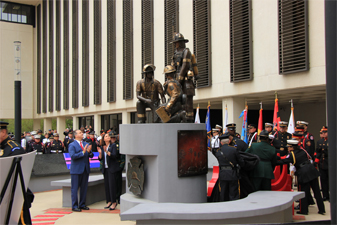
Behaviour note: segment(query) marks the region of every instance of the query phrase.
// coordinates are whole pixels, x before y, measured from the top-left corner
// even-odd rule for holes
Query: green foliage
[[[32,131],[33,129],[33,120],[31,119],[22,119],[21,122],[21,132],[23,133],[25,131]],[[15,129],[15,126],[14,119],[0,119],[1,121],[8,122],[9,124],[7,128],[8,128],[8,132],[14,133]]]

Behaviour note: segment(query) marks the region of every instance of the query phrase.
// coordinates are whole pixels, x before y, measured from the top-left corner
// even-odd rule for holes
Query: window
[[[43,55],[43,63],[42,86],[42,112],[45,113],[47,112],[47,58],[48,60],[47,51],[48,46],[47,43],[47,0],[43,0],[43,5],[42,3],[43,11]]]
[[[40,3],[37,7],[37,114],[40,114],[41,112],[41,67],[42,63],[41,52],[41,5]]]
[[[94,116],[87,116],[85,117],[78,117],[79,121],[79,128],[89,126],[87,127],[91,126],[94,130]],[[75,127],[74,129],[76,129]]]
[[[74,108],[78,108],[78,89],[79,81],[78,76],[79,78],[78,69],[78,57],[79,53],[78,44],[78,4],[77,0],[72,0],[72,107]]]
[[[124,0],[123,3],[123,99],[125,100],[132,99],[133,97],[133,1],[131,0]]]
[[[107,2],[107,102],[115,102],[116,100],[116,25],[115,14],[116,16],[115,0],[110,0],[108,1]]]
[[[60,111],[61,109],[61,48],[60,50],[61,44],[61,10],[60,12],[61,6],[61,1],[56,1],[56,41],[56,73],[55,82],[56,84],[55,97],[56,106],[55,104],[56,111]]]
[[[64,6],[63,10],[64,12],[63,17],[64,22],[63,29],[63,38],[64,36],[63,43],[63,109],[69,109],[69,1],[67,0],[63,0]]]
[[[146,118],[146,123],[154,123],[153,116],[153,115],[152,111],[147,111],[145,112]],[[131,119],[131,124],[139,123],[138,122],[137,112],[132,112],[130,113]]]
[[[53,5],[53,0],[49,0],[48,4],[49,8],[49,54],[49,96],[48,100],[49,108],[49,112],[53,112],[54,96],[54,35],[54,21],[53,14],[54,16]]]
[[[142,67],[147,64],[153,64],[154,62],[154,58],[153,60],[154,55],[154,51],[153,50],[154,46],[153,27],[153,0],[142,0]]]
[[[89,87],[89,1],[87,0],[83,0],[82,5],[82,106],[89,106],[89,92],[90,94]]]
[[[286,74],[298,72],[305,71],[309,69],[308,50],[308,35],[307,0],[295,0],[291,1],[287,0],[278,0],[279,6],[279,74]]]
[[[251,14],[251,0],[230,0],[230,42],[231,64],[231,82],[237,82],[251,80],[253,79],[252,58],[252,47]]]
[[[30,25],[34,25],[32,26],[35,27],[35,6],[32,6],[15,3],[12,3],[0,1],[0,20],[3,21],[18,23]]]
[[[101,95],[102,97],[101,90],[102,90],[101,85],[101,55],[101,47],[102,49],[101,42],[101,1],[94,1],[94,104],[101,104]]]
[[[101,116],[101,130],[102,128],[105,132],[106,131],[110,129],[118,133],[119,135],[119,125],[122,124],[122,114],[120,113],[116,114],[104,115]]]
[[[211,86],[211,32],[210,27],[211,29],[210,12],[210,0],[202,0],[204,1],[197,0],[193,0],[193,17],[194,49],[194,53],[196,57],[198,69],[198,74],[199,78],[196,83],[196,88]]]
[[[173,39],[174,33],[180,32],[179,31],[179,0],[165,0],[165,41],[165,66],[171,64],[171,59],[173,55],[174,51],[173,44],[169,44]]]

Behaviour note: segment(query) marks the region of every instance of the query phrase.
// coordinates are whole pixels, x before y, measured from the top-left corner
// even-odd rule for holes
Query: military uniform
[[[305,146],[305,148],[309,154],[310,154],[312,158],[314,158],[315,148],[315,144],[314,137],[311,133],[307,132],[304,132]],[[310,140],[311,145],[309,146],[308,147],[307,142],[309,142]]]
[[[57,140],[53,140],[55,141],[52,141],[48,143],[47,144],[46,150],[46,154],[58,154],[58,153],[62,154],[64,150],[64,146],[62,142],[63,141]]]
[[[247,143],[246,143],[242,140],[236,136],[235,136],[232,141],[233,145],[234,146],[236,147],[238,151],[244,152],[246,151],[248,147]]]
[[[212,152],[217,159],[219,163],[219,167],[220,173],[219,171],[220,195],[220,201],[228,201],[235,200],[239,199],[238,182],[239,178],[239,174],[237,174],[237,169],[236,165],[244,166],[244,161],[234,146],[229,146],[228,144],[224,144],[220,149],[213,149]]]
[[[251,143],[256,143],[257,141],[257,135],[258,137],[257,132],[253,132],[255,133],[250,133],[248,136],[248,142],[251,146]]]
[[[329,145],[328,143],[328,139],[322,138],[318,143],[316,153],[317,153],[316,157],[315,162],[318,163],[319,170],[321,175],[320,178],[322,190],[322,192],[324,200],[329,200],[329,180],[328,161],[328,149]]]
[[[259,156],[260,160],[259,162],[251,173],[250,176],[252,178],[252,182],[255,188],[255,191],[262,190],[271,190],[271,179],[274,179],[274,175],[273,171],[277,161],[276,149],[268,143],[264,141],[257,143],[253,143],[246,151],[246,152],[254,154],[258,156]]]
[[[287,140],[291,139],[292,137],[292,135],[290,133],[286,132],[283,133],[279,131],[276,131],[274,135],[273,145],[276,149],[276,152],[281,154],[280,155],[280,156],[284,156],[288,154],[287,144]]]
[[[278,164],[282,164],[291,163],[295,166],[296,170],[295,174],[298,178],[298,191],[305,191],[306,197],[300,199],[300,211],[297,213],[304,214],[308,214],[308,200],[307,196],[310,194],[310,187],[312,188],[316,201],[319,211],[321,214],[325,213],[325,209],[321,194],[319,188],[318,179],[319,173],[311,163],[309,160],[310,156],[301,146],[296,146],[294,150],[288,154],[288,156],[284,159],[279,161]],[[293,141],[292,139],[288,141]]]
[[[25,150],[18,144],[15,141],[11,140],[9,136],[6,139],[1,142],[0,157],[6,157],[22,154],[26,153],[25,152]]]
[[[38,143],[34,141],[30,146],[30,151],[36,151],[34,150],[38,151],[35,153],[40,154],[45,154],[45,150],[44,145],[40,142],[38,142]]]
[[[66,152],[68,152],[68,148],[69,144],[73,142],[74,140],[75,139],[71,138],[67,137],[69,138],[65,138],[63,144],[64,142],[64,152],[68,153]]]

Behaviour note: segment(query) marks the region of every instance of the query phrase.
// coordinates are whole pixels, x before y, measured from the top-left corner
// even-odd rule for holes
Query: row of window
[[[107,8],[103,9],[100,1],[94,1],[94,89],[92,93],[88,93],[89,85],[89,20],[87,16],[89,12],[89,4],[87,0],[80,1],[76,0],[63,0],[63,19],[60,15],[61,1],[56,1],[56,10],[53,9],[53,0],[43,0],[42,5],[37,7],[38,57],[38,97],[37,113],[47,112],[47,73],[49,90],[48,96],[49,112],[53,111],[54,95],[53,87],[57,87],[56,93],[60,93],[61,87],[61,71],[57,68],[55,76],[53,68],[54,47],[53,43],[56,42],[56,67],[60,67],[60,56],[63,52],[64,58],[63,78],[63,109],[69,109],[69,86],[72,85],[72,108],[79,108],[79,79],[78,68],[79,50],[78,41],[79,37],[78,28],[78,5],[82,3],[82,32],[81,36],[82,42],[82,106],[89,106],[89,94],[94,94],[94,104],[101,104],[102,88],[101,67],[102,29],[107,29],[107,66],[107,102],[114,102],[116,98],[116,6],[116,0],[107,1]],[[279,32],[279,68],[280,74],[284,74],[308,70],[307,0],[278,0]],[[241,82],[253,79],[252,18],[251,0],[230,0],[230,38],[231,68],[231,82]],[[211,76],[211,1],[207,0],[193,0],[193,39],[194,53],[198,61],[199,77],[196,88],[211,86],[212,81]],[[133,99],[134,86],[133,88],[133,0],[123,0],[123,100]],[[153,62],[154,35],[153,24],[153,0],[142,0],[142,65]],[[173,47],[170,43],[174,32],[179,32],[179,0],[164,0],[165,34],[165,65],[170,64]],[[56,31],[60,34],[62,18],[64,22],[63,32],[64,50],[60,49],[61,36],[57,35],[55,41],[53,35],[53,29],[47,29],[47,16],[49,23],[49,27],[53,27],[53,12],[56,12]],[[101,10],[107,10],[107,27],[101,27]],[[56,101],[56,111],[61,110],[61,103],[60,98]],[[72,49],[69,50],[69,33],[72,32]],[[72,74],[72,84],[69,84],[69,73],[70,69]],[[68,23],[72,18],[72,26],[70,31]],[[49,56],[47,57],[47,40],[49,45]],[[72,12],[69,12],[69,4],[72,4]],[[69,51],[72,51],[72,59],[69,59]],[[47,67],[47,58],[49,59],[49,67]]]
[[[0,20],[3,21],[19,23],[25,24],[32,25],[35,27],[35,7],[33,6],[26,5],[15,3],[0,1]]]

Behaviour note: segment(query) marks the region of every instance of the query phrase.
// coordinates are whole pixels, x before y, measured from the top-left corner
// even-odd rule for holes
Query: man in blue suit
[[[72,211],[81,212],[81,209],[86,210],[90,210],[85,204],[88,185],[88,180],[90,171],[89,158],[93,158],[93,154],[91,151],[91,146],[87,143],[82,141],[83,139],[83,131],[79,130],[74,131],[75,141],[69,144],[68,149],[71,159],[71,165],[70,169],[71,179],[71,189],[72,207]],[[80,188],[80,202],[78,202],[78,188]]]

